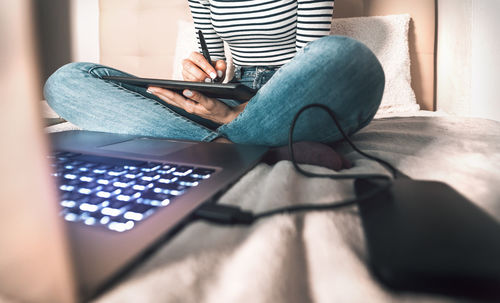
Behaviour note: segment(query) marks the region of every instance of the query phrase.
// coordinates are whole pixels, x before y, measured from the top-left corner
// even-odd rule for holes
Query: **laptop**
[[[154,248],[163,243],[184,225],[191,223],[191,214],[204,203],[210,203],[229,186],[255,165],[266,151],[264,147],[158,139],[149,137],[80,131],[68,131],[45,135],[39,111],[40,96],[29,13],[26,1],[12,1],[1,9],[2,19],[9,23],[10,32],[1,32],[0,41],[10,41],[2,44],[0,86],[0,130],[2,141],[0,204],[0,296],[26,301],[68,302],[86,300],[94,297],[123,277],[125,273],[143,260]]]

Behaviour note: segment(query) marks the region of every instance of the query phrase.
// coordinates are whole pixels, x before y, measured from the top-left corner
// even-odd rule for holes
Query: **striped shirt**
[[[188,0],[196,31],[201,30],[204,35],[212,60],[225,60],[223,40],[228,43],[235,66],[280,66],[291,60],[299,49],[304,47],[307,43],[329,34],[330,30],[333,11],[334,1],[306,0]]]

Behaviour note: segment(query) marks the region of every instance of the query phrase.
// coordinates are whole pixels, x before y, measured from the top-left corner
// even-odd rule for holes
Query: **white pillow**
[[[338,19],[334,18],[332,22],[331,34],[351,37],[363,43],[372,50],[380,61],[385,71],[386,83],[382,103],[377,113],[378,116],[390,113],[411,112],[418,111],[419,107],[416,101],[415,95],[411,87],[410,63],[408,41],[409,15],[393,15],[378,17],[363,17]],[[194,26],[192,22],[181,20],[178,24],[178,33],[174,61],[173,79],[182,79],[182,70],[181,61],[188,56],[190,52],[199,50],[198,48]],[[228,72],[225,82],[232,78],[232,72],[234,68],[227,45],[225,45],[228,64]]]
[[[408,39],[408,33],[410,17],[407,13],[402,15],[394,15],[375,17],[334,18],[332,22],[331,34],[351,37],[363,43],[372,50],[382,64],[385,73],[386,81],[384,94],[381,105],[377,113],[377,116],[390,113],[413,112],[420,110],[415,95],[411,85],[410,62]]]

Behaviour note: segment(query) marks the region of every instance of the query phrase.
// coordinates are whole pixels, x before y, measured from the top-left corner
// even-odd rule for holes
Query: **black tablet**
[[[208,97],[216,98],[231,99],[242,101],[248,101],[255,95],[257,91],[238,83],[213,83],[197,82],[173,80],[155,79],[130,77],[108,76],[104,76],[103,79],[128,84],[144,87],[153,86],[165,88],[182,94],[183,89],[187,89],[200,92]]]

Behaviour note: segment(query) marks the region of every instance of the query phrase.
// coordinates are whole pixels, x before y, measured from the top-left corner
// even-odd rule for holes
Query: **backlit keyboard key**
[[[152,192],[154,191],[150,191],[141,195],[141,196],[138,200],[140,203],[149,205],[158,206],[165,206],[169,204],[170,203],[173,196],[168,194],[158,193]]]
[[[152,213],[155,208],[154,206],[148,205],[136,205],[133,207],[123,215],[124,218],[129,219],[136,221],[140,221],[150,214],[152,214]]]
[[[109,158],[71,153],[59,152],[48,158],[53,162],[53,175],[59,186],[60,192],[59,203],[62,209],[61,215],[65,220],[93,226],[102,226],[114,231],[122,232],[132,229],[136,224],[152,214],[159,208],[169,205],[176,196],[180,196],[189,188],[196,185],[204,179],[209,177],[215,170],[188,166],[181,166],[169,163],[159,163]]]
[[[178,176],[185,176],[189,174],[193,171],[194,168],[189,166],[180,166],[176,168],[174,172],[171,173],[175,175]]]

